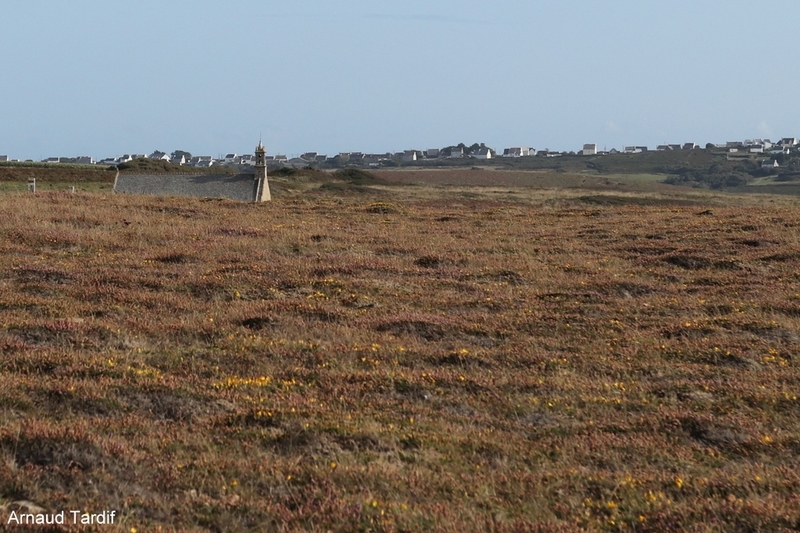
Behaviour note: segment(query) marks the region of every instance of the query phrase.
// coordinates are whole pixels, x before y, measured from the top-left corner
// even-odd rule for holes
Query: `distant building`
[[[480,148],[471,154],[473,158],[487,160],[492,158],[492,154],[491,149],[487,148]]]
[[[696,143],[685,143],[682,148],[684,150],[693,150],[699,147],[698,146]]]
[[[436,148],[431,148],[433,149],[427,149],[425,152],[425,157],[429,159],[435,159],[440,157],[440,149]]]
[[[779,163],[775,160],[764,160],[761,165],[762,170],[763,169],[768,169],[777,168],[779,167]]]
[[[512,147],[504,149],[502,157],[510,157],[514,158],[519,157],[525,157],[531,155],[531,149],[527,147]],[[534,154],[535,156],[535,149]]]
[[[563,155],[563,153],[556,151],[551,151],[547,148],[543,150],[539,150],[536,155],[542,157],[559,157]]]
[[[75,158],[75,162],[79,164],[92,165],[95,163],[92,157],[90,156],[79,156]]]
[[[412,162],[417,161],[417,151],[415,150],[405,150],[400,156],[401,161],[406,162]]]
[[[463,148],[457,147],[456,148],[452,148],[448,157],[451,158],[463,158],[464,156],[464,152]]]
[[[9,157],[6,155],[0,155],[0,162],[7,162],[9,161]]]
[[[208,168],[212,166],[214,161],[213,156],[194,156],[186,163],[189,165],[194,167],[203,168]]]
[[[582,149],[581,154],[585,156],[592,155],[597,155],[597,145],[595,144],[584,144]]]

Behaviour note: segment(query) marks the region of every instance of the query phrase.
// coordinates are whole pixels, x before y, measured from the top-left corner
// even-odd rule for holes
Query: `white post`
[[[29,192],[35,193],[36,191],[36,179],[34,178],[29,178],[28,181],[28,188]]]

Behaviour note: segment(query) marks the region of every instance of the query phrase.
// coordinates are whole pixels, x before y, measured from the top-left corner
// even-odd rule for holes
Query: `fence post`
[[[36,179],[34,178],[29,178],[28,181],[28,191],[34,193],[36,192]]]

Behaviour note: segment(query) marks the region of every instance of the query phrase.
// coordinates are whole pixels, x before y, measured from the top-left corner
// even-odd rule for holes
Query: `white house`
[[[8,162],[9,160],[8,156],[6,155],[0,155],[0,162]]]
[[[231,154],[226,154],[224,158],[223,159],[225,164],[237,164],[241,161],[238,155],[234,153],[229,153]]]
[[[596,155],[597,153],[597,145],[595,144],[584,144],[583,147],[581,154],[585,156],[592,155]]]
[[[93,165],[95,163],[92,157],[90,156],[79,156],[75,158],[75,162],[79,164]]]
[[[545,148],[545,149],[537,151],[535,155],[539,156],[540,157],[559,157],[563,155],[561,152],[556,151],[552,151],[547,148]]]
[[[504,149],[502,157],[523,157],[531,155],[531,149],[528,147],[513,147]]]
[[[151,159],[167,161],[171,160],[170,159],[169,155],[163,152],[159,151],[155,151],[148,157]]]
[[[491,149],[487,148],[480,148],[471,154],[473,158],[478,159],[482,159],[487,160],[492,158]]]
[[[415,150],[406,150],[400,155],[401,161],[406,162],[410,162],[417,161],[417,151]]]
[[[202,168],[209,168],[213,166],[215,161],[212,156],[195,156],[190,160],[189,164],[195,167]]]
[[[427,149],[425,152],[425,157],[430,159],[434,159],[440,157],[440,149],[436,148],[432,149]]]
[[[461,148],[456,147],[456,148],[451,148],[449,158],[463,158],[464,156],[464,152],[463,148]]]
[[[170,160],[171,163],[174,164],[182,166],[182,165],[186,164],[186,159],[184,155],[180,155],[175,157]]]
[[[763,169],[770,169],[779,167],[778,161],[774,160],[764,160],[761,165],[762,170]]]
[[[206,168],[212,166],[214,161],[212,156],[193,156],[186,164],[197,167],[204,167]]]

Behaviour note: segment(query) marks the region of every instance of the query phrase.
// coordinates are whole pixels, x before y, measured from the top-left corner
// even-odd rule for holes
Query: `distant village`
[[[597,144],[584,144],[581,150],[566,152],[554,151],[547,149],[540,150],[530,147],[507,147],[500,153],[482,144],[460,145],[422,150],[405,150],[401,152],[374,153],[346,152],[330,156],[309,151],[291,159],[285,155],[266,156],[268,166],[274,168],[286,167],[301,168],[310,166],[321,167],[389,167],[423,161],[463,159],[486,160],[497,158],[584,156],[598,156],[614,154],[637,154],[651,151],[647,146],[626,146],[622,149],[600,150]],[[89,156],[65,157],[49,157],[40,162],[52,164],[76,164],[114,166],[130,162],[137,159],[146,159],[166,161],[178,165],[199,168],[208,168],[214,166],[255,166],[255,155],[230,153],[222,157],[196,156],[184,151],[167,152],[155,151],[149,154],[128,154],[97,160]],[[800,150],[800,141],[796,138],[783,138],[776,142],[765,139],[749,139],[742,141],[733,141],[722,144],[706,144],[705,149],[739,155],[752,154],[764,154],[762,165],[772,167],[779,166],[774,156]],[[694,143],[657,145],[654,151],[679,151],[704,148]],[[0,155],[0,162],[22,162],[5,155]]]

